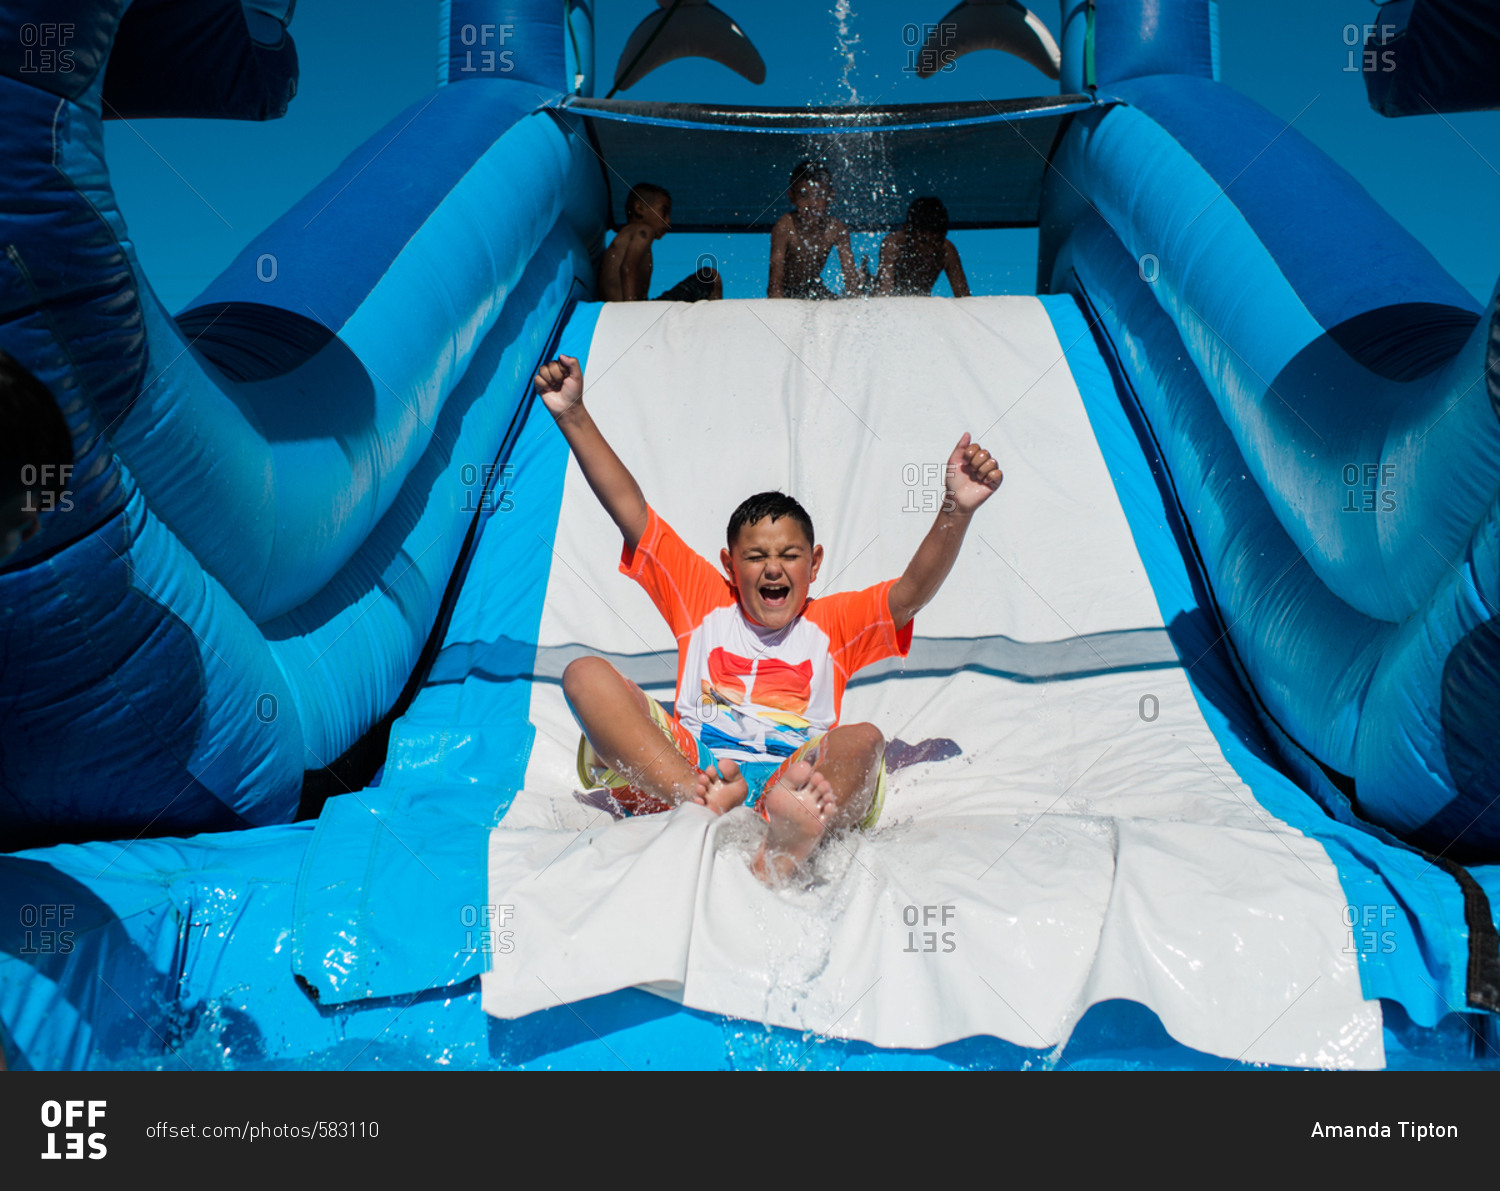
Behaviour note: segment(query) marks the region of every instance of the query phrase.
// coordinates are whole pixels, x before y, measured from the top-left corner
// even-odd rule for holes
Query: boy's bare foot
[[[806,761],[798,761],[789,767],[782,777],[763,797],[769,830],[761,850],[752,864],[752,871],[764,881],[785,880],[810,856],[822,839],[829,819],[837,805],[831,784]]]
[[[717,763],[718,775],[711,769],[698,772],[696,780],[697,784],[693,801],[710,809],[721,815],[745,802],[749,792],[748,783],[735,761],[726,759]]]

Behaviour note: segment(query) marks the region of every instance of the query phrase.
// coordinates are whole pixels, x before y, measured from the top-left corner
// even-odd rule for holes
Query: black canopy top
[[[902,222],[911,199],[930,194],[943,199],[953,228],[1031,227],[1037,225],[1042,179],[1054,146],[1071,115],[1094,105],[1088,95],[876,107],[760,108],[573,98],[562,109],[582,118],[602,165],[616,228],[626,221],[625,203],[631,185],[649,181],[670,191],[674,231],[767,231],[789,207],[786,191],[792,167],[805,158],[820,161],[832,172],[835,194],[831,210],[854,230],[886,230]]]

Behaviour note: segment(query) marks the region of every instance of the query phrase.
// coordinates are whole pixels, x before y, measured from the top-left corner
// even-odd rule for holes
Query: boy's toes
[[[804,760],[798,760],[788,767],[781,780],[781,784],[800,795],[806,790],[814,774],[811,764]]]
[[[718,813],[722,814],[744,803],[748,795],[748,784],[735,761],[726,759],[717,762],[716,768],[700,772],[698,780],[704,792],[704,804]]]
[[[832,789],[804,762],[796,762],[766,794],[763,801],[768,830],[762,849],[751,869],[763,879],[786,878],[804,862],[822,839],[832,803]]]
[[[782,782],[795,798],[796,802],[808,812],[820,819],[826,819],[834,804],[833,787],[822,774],[814,771],[811,765],[804,761],[799,761],[789,768]]]
[[[734,760],[725,758],[717,761],[716,766],[719,775],[724,783],[733,783],[740,775],[739,765]],[[705,771],[706,776],[713,777],[713,770]]]
[[[826,819],[834,808],[835,804],[833,788],[827,779],[820,773],[814,773],[810,779],[809,788],[814,792],[817,806],[820,816]]]

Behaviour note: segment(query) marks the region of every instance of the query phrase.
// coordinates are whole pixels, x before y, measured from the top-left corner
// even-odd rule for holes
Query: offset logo
[[[41,1119],[46,1130],[46,1149],[39,1155],[43,1159],[101,1159],[106,1156],[105,1133],[101,1131],[85,1132],[81,1127],[74,1132],[73,1126],[82,1126],[86,1120],[88,1129],[93,1131],[106,1115],[106,1100],[70,1100],[63,1102],[48,1100],[41,1105]],[[59,1136],[58,1130],[65,1127],[66,1131]]]
[[[956,930],[943,931],[910,929],[907,933],[907,944],[903,949],[904,953],[929,952],[952,952],[956,950]],[[956,918],[956,906],[950,903],[934,905],[908,905],[903,908],[902,915],[903,923],[909,928],[916,928],[919,924],[925,926],[946,926]]]
[[[24,929],[20,951],[21,955],[56,954],[68,954],[73,951],[75,932],[66,928],[75,915],[75,907],[66,904],[23,905],[19,912],[19,922]]]
[[[514,36],[515,27],[513,23],[499,24],[466,24],[460,27],[459,39],[464,48],[464,64],[458,69],[462,73],[509,73],[514,67],[514,50],[508,49],[498,51],[492,48],[483,48],[493,45],[503,45]],[[476,52],[479,58],[476,66]]]
[[[70,73],[76,68],[75,51],[68,46],[75,36],[76,28],[74,23],[23,23],[19,29],[19,38],[23,51],[19,73]]]

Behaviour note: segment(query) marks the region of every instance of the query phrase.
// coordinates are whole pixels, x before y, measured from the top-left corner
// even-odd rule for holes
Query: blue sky
[[[394,115],[433,90],[437,71],[437,4],[430,0],[300,0],[292,29],[301,57],[301,89],[286,118],[268,123],[150,120],[106,123],[106,151],[115,190],[148,277],[170,310],[183,308],[256,235]],[[1373,20],[1378,10],[1369,0],[1226,0],[1220,5],[1222,79],[1295,127],[1346,169],[1476,297],[1487,300],[1500,268],[1500,229],[1491,213],[1500,210],[1500,113],[1386,120],[1369,111],[1360,74],[1349,71],[1348,27]],[[857,102],[897,103],[1052,94],[1057,87],[1032,67],[994,51],[967,55],[952,73],[922,81],[906,71],[905,25],[940,20],[951,0],[850,0],[825,7],[802,0],[717,0],[759,48],[769,68],[765,85],[755,87],[717,64],[688,59],[670,63],[622,95],[628,98],[781,105]],[[769,240],[763,235],[669,236],[657,246],[656,290],[691,271],[700,252],[720,258],[730,298],[763,296]],[[1033,292],[1035,232],[999,231],[955,234],[975,293]],[[597,0],[597,72],[607,81],[631,29],[655,7],[654,0]],[[1059,6],[1043,2],[1036,11],[1056,33]],[[874,252],[874,239],[856,249]]]

